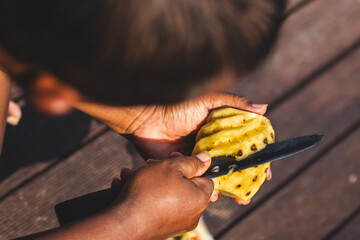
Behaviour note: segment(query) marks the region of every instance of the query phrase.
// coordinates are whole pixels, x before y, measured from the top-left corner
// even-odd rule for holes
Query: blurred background
[[[266,115],[272,122],[278,141],[306,134],[322,133],[326,136],[317,146],[290,159],[272,164],[273,179],[265,183],[248,206],[239,206],[224,196],[220,202],[208,208],[204,216],[209,229],[217,239],[360,239],[360,56],[360,0],[290,0],[279,39],[272,53],[265,63],[253,74],[226,91],[244,96],[254,103],[269,103],[269,109]],[[20,89],[13,87],[11,98],[22,106],[23,117],[18,127],[7,126],[0,166],[0,239],[12,238],[58,226],[53,208],[56,203],[81,195],[108,187],[113,177],[118,176],[122,167],[138,168],[144,161],[137,153],[133,146],[122,137],[87,115],[76,111],[62,118],[54,118],[42,115],[26,104]]]

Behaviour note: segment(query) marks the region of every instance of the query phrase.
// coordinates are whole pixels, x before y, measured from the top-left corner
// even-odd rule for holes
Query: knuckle
[[[196,172],[198,169],[198,164],[197,164],[199,160],[197,157],[191,157],[187,162],[187,163],[192,170],[193,168]]]
[[[236,95],[232,95],[232,97],[234,100],[235,101],[240,104],[246,105],[250,105],[250,102],[245,98],[241,96]]]
[[[189,231],[192,231],[193,230],[197,227],[198,223],[196,222],[192,223],[189,227]]]

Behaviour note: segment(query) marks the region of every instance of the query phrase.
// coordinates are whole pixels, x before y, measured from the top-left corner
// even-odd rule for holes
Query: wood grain
[[[216,235],[223,230],[232,222],[236,219],[247,214],[247,212],[263,198],[285,182],[292,175],[309,162],[320,152],[327,148],[327,145],[333,141],[349,127],[360,120],[360,95],[358,89],[360,89],[360,83],[359,79],[360,73],[360,49],[359,49],[335,67],[320,77],[270,113],[268,116],[274,127],[277,140],[278,141],[298,136],[319,133],[326,134],[322,142],[312,149],[283,161],[276,162],[272,164],[273,178],[270,183],[265,183],[264,185],[253,199],[253,203],[246,207],[238,206],[229,199],[224,198],[217,204],[210,207],[207,212],[206,217],[207,222],[212,232]]]
[[[1,157],[0,166],[0,198],[34,175],[45,169],[58,160],[63,154],[72,150],[92,138],[98,133],[104,130],[105,126],[82,113],[75,111],[69,115],[57,118],[42,115],[30,107],[26,106],[22,108],[23,112],[23,118],[17,127],[13,127],[8,125],[4,139],[3,153]]]
[[[360,193],[359,183],[357,179],[360,175],[360,161],[357,160],[360,153],[360,149],[358,145],[360,142],[360,127],[359,129],[320,159],[309,169],[295,179],[292,183],[288,185],[269,200],[262,206],[227,233],[220,239],[236,239],[240,236],[244,239],[291,239],[295,240],[299,239],[321,239],[330,231],[344,220],[350,214],[355,210],[360,207],[359,197]]]
[[[335,240],[358,240],[360,237],[360,214],[356,214],[358,215],[351,221],[337,234],[332,238],[330,239]],[[360,197],[358,197],[357,202],[359,202],[360,201]],[[357,180],[358,182],[359,180],[359,175]],[[354,177],[353,180],[351,181],[354,181]]]
[[[48,171],[8,197],[0,204],[0,239],[12,238],[58,226],[57,220],[55,216],[53,208],[56,203],[94,191],[109,187],[113,177],[119,177],[120,169],[124,167],[128,167],[132,168],[137,167],[143,163],[142,158],[137,155],[135,150],[129,146],[124,138],[113,132],[109,132],[92,142],[85,148],[80,150],[65,160],[60,163],[54,168]]]
[[[230,90],[232,92],[246,97],[253,102],[262,103],[273,103],[280,96],[296,86],[300,82],[333,59],[360,39],[360,31],[356,30],[360,28],[360,5],[358,1],[354,0],[318,0],[312,2],[299,10],[285,20],[280,37],[274,50],[262,67]]]

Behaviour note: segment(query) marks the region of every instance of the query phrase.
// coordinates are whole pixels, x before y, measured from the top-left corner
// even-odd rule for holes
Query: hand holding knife
[[[291,139],[280,142],[267,145],[267,147],[260,151],[253,154],[242,160],[236,160],[236,157],[232,156],[221,156],[212,158],[211,166],[209,168],[202,176],[210,179],[221,176],[269,162],[285,158],[306,150],[312,147],[322,139],[323,135],[314,134],[316,135],[303,136]],[[55,207],[55,211],[61,226],[72,222],[76,220],[84,218],[96,213],[109,206],[116,198],[122,187],[116,187],[92,193],[59,203]]]

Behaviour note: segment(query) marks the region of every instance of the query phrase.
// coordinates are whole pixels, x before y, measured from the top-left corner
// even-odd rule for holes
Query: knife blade
[[[267,145],[264,149],[251,155],[246,158],[241,160],[237,160],[235,156],[226,156],[212,157],[211,165],[207,171],[201,177],[213,178],[229,174],[229,173],[239,171],[248,168],[263,164],[269,162],[281,159],[291,156],[306,150],[312,147],[322,139],[323,135],[317,134],[312,135],[304,136],[287,140],[280,142]]]
[[[208,170],[208,171],[203,174],[203,177],[212,178],[225,175],[229,173],[229,171],[237,171],[287,157],[303,151],[313,146],[320,141],[323,135],[315,135],[305,136],[267,145],[265,149],[253,154],[246,158],[241,160],[236,160],[236,158],[231,156],[227,156],[213,157],[211,165]],[[115,200],[122,189],[122,187],[114,187],[96,192],[95,192],[62,202],[56,205],[55,206],[56,215],[61,226],[92,215],[97,213],[111,205]]]

